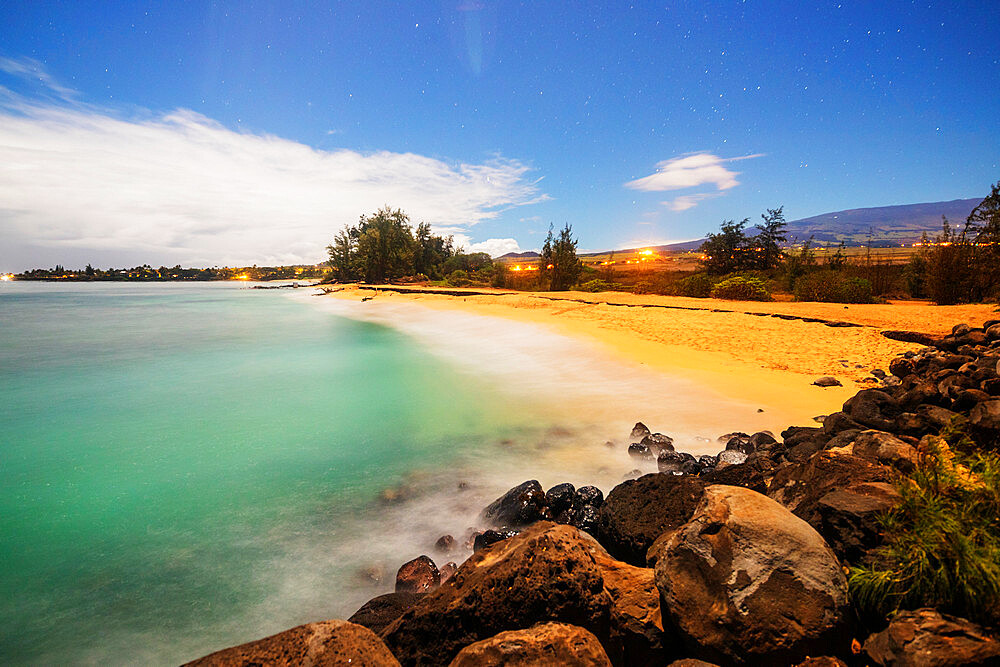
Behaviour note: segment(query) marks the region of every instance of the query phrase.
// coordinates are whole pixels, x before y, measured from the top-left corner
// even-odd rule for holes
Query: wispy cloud
[[[709,198],[720,196],[718,193],[697,193],[693,194],[679,196],[674,199],[663,202],[663,205],[672,211],[679,212],[693,208],[702,201]]]
[[[496,217],[503,210],[545,199],[527,165],[516,160],[497,158],[477,164],[455,163],[411,153],[320,150],[277,136],[236,132],[188,109],[146,118],[120,118],[109,111],[73,105],[30,102],[9,93],[0,103],[0,237],[10,246],[114,251],[140,261],[200,264],[268,264],[317,261],[324,258],[324,247],[337,229],[386,204],[406,210],[412,220],[465,232],[476,223]],[[494,239],[468,247],[499,248],[513,239]],[[0,67],[17,69],[6,60]]]
[[[34,84],[43,91],[65,100],[71,100],[77,96],[77,91],[62,85],[52,76],[51,76],[42,62],[32,58],[26,57],[15,59],[0,56],[0,72]]]
[[[736,177],[741,173],[727,168],[726,163],[758,157],[760,154],[734,158],[723,158],[707,152],[701,152],[682,156],[659,162],[656,166],[656,172],[648,176],[631,181],[624,185],[629,188],[644,191],[662,191],[677,190],[713,184],[719,191],[730,189],[740,184]],[[687,208],[695,205],[698,200],[693,200]]]

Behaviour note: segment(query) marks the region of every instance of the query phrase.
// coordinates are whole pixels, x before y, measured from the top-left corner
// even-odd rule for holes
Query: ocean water
[[[478,509],[476,469],[516,464],[518,443],[536,439],[550,427],[541,410],[492,387],[489,380],[451,365],[393,328],[336,315],[276,292],[241,289],[233,283],[141,285],[6,283],[0,293],[0,663],[171,664],[303,622],[348,615],[368,596],[389,589],[399,558],[416,556],[433,531]],[[456,485],[464,469],[472,475],[466,503]],[[388,488],[402,501],[379,500]],[[440,505],[447,504],[415,513],[421,501]]]
[[[374,300],[365,304],[311,296],[312,290],[253,291],[239,284],[53,284],[0,282],[0,664],[174,664],[311,621],[347,617],[372,596],[391,590],[397,566],[421,553],[460,563],[469,553],[463,542],[482,507],[512,485],[536,477],[546,486],[564,481],[598,484],[606,493],[636,465],[625,453],[627,430],[640,418],[677,438],[681,448],[698,453],[719,448],[709,437],[726,429],[703,424],[706,404],[713,414],[751,414],[752,409],[640,368],[611,362],[600,351],[535,326]],[[447,555],[433,551],[436,538],[453,533],[460,546]]]

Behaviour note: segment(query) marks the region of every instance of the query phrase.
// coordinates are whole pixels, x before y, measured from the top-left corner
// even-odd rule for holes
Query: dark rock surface
[[[395,621],[382,634],[387,645],[404,664],[447,664],[464,647],[504,631],[528,628],[539,623],[555,621],[584,627],[595,635],[615,664],[648,664],[665,662],[662,628],[659,618],[659,598],[650,571],[613,560],[596,541],[575,528],[541,521],[514,538],[469,557],[452,578]]]
[[[896,616],[885,630],[870,636],[864,643],[864,652],[875,665],[915,665],[935,667],[955,667],[969,665],[1000,665],[1000,642],[986,633],[981,627],[963,619],[942,614],[931,608],[912,611],[904,611]]]
[[[437,587],[440,583],[440,573],[433,560],[424,554],[404,564],[397,571],[395,585],[395,593],[424,593]]]
[[[645,567],[647,550],[662,533],[677,528],[687,522],[700,501],[705,483],[696,477],[653,473],[637,479],[624,482],[613,489],[599,511],[596,537],[602,545],[615,558],[639,567]]]
[[[377,635],[367,628],[343,620],[331,620],[302,625],[266,638],[222,650],[191,662],[186,666],[209,667],[247,667],[264,665],[286,667],[309,665],[316,667],[338,667],[349,664],[364,667],[392,667],[400,664]]]
[[[511,489],[484,509],[482,519],[493,526],[502,527],[515,527],[530,524],[540,519],[542,510],[545,506],[545,495],[540,484],[537,480],[529,480]]]
[[[590,631],[577,626],[561,623],[543,623],[527,629],[507,631],[469,645],[462,649],[448,667],[498,667],[518,665],[570,665],[584,667],[610,667],[611,663],[599,640]]]
[[[377,634],[381,632],[407,610],[412,607],[423,597],[423,593],[394,592],[378,596],[367,602],[348,619],[349,622],[366,627]]]
[[[883,482],[866,482],[831,491],[820,498],[817,505],[819,520],[818,530],[841,562],[854,564],[865,562],[868,552],[880,544],[882,531],[877,518],[896,504],[899,500],[899,495],[891,484]]]
[[[782,468],[776,472],[769,485],[768,496],[777,501],[818,530],[822,526],[818,505],[821,498],[831,491],[864,482],[891,482],[895,476],[891,469],[863,458],[826,449],[807,461]]]

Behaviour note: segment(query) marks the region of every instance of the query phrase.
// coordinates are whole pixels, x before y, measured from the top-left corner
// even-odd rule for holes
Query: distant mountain
[[[500,256],[496,259],[534,259],[540,257],[539,253],[532,251],[527,251],[525,252],[517,253],[511,252]]]
[[[860,245],[866,243],[870,234],[874,242],[882,244],[909,244],[919,240],[924,231],[932,238],[941,232],[942,216],[946,217],[954,227],[963,224],[971,211],[981,202],[981,198],[843,210],[791,221],[787,224],[786,233],[789,241],[803,241],[812,236],[815,241],[825,244],[844,242],[848,245]],[[658,246],[652,249],[667,252],[681,252],[697,250],[705,239]],[[754,231],[752,219],[749,233]]]
[[[817,241],[830,242],[865,243],[870,233],[874,240],[902,243],[911,243],[919,240],[922,233],[926,232],[932,237],[941,231],[943,215],[955,226],[963,224],[971,211],[981,202],[981,198],[869,208],[852,209],[819,215],[790,222],[787,228],[789,237],[795,236],[801,241],[813,236]]]

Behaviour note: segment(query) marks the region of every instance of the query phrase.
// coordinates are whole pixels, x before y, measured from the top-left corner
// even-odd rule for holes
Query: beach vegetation
[[[867,279],[847,275],[841,271],[830,269],[820,269],[801,276],[795,281],[794,296],[797,301],[807,301],[862,304],[875,302],[871,283]]]
[[[706,240],[702,245],[700,249],[704,257],[703,262],[706,271],[715,274],[725,274],[734,272],[751,266],[750,254],[751,250],[744,229],[750,219],[746,218],[740,221],[727,220],[722,223],[719,233],[709,233]]]
[[[581,283],[578,288],[581,291],[593,293],[611,291],[622,291],[625,287],[619,283],[607,281],[601,278],[597,278]]]
[[[709,298],[716,281],[708,274],[704,272],[697,272],[680,279],[677,283],[677,291],[678,295],[683,296],[701,298]]]
[[[472,284],[472,280],[470,280],[468,272],[462,269],[457,269],[448,274],[446,281],[447,285],[454,287],[465,287]]]
[[[572,236],[572,228],[568,223],[559,231],[558,235],[554,235],[551,224],[539,258],[538,267],[542,279],[547,281],[550,291],[560,291],[569,289],[577,283],[582,271],[582,264],[576,252],[578,241]]]
[[[745,301],[771,301],[772,297],[767,283],[764,279],[753,276],[735,275],[719,282],[711,288],[710,295],[714,298]]]
[[[1000,457],[974,450],[965,453],[952,449],[944,437],[929,437],[922,443],[919,464],[910,476],[900,478],[896,485],[901,501],[881,518],[884,540],[871,562],[850,567],[849,588],[852,600],[862,619],[875,623],[898,610],[929,606],[985,624],[1000,622]]]
[[[753,256],[756,266],[752,267],[766,271],[778,267],[784,258],[782,246],[786,241],[785,229],[787,225],[783,212],[783,205],[775,209],[768,209],[761,216],[763,224],[758,223],[755,228],[759,231],[752,241],[755,251]]]

